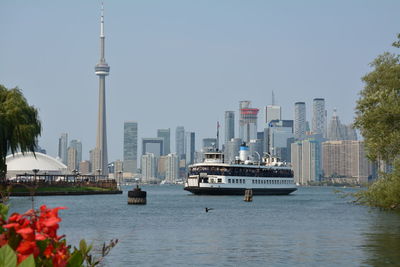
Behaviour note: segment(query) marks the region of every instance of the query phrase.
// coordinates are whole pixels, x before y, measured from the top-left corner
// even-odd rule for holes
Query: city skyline
[[[130,3],[126,6],[118,3],[106,2],[107,23],[107,59],[113,66],[113,75],[107,82],[109,161],[123,158],[123,121],[134,120],[140,125],[140,137],[151,137],[158,128],[174,129],[180,125],[196,133],[197,140],[215,136],[215,122],[224,123],[224,110],[234,110],[238,119],[237,102],[250,99],[253,107],[261,109],[258,118],[259,131],[263,128],[264,107],[272,103],[271,92],[275,91],[276,105],[282,106],[282,119],[293,119],[294,103],[300,101],[306,102],[306,116],[310,124],[312,99],[324,97],[329,119],[335,106],[341,119],[346,124],[352,122],[358,92],[362,89],[361,76],[369,71],[368,63],[378,54],[391,50],[390,45],[397,32],[399,3],[393,2],[360,1],[317,4],[311,1],[307,5],[256,2],[251,5],[235,2],[208,3],[185,3],[173,1],[167,4]],[[88,151],[95,146],[94,130],[96,126],[97,100],[97,82],[91,70],[98,57],[98,2],[76,3],[17,3],[2,0],[0,11],[0,29],[3,29],[0,72],[2,76],[0,82],[8,87],[20,86],[29,102],[39,108],[39,115],[43,123],[43,134],[38,143],[52,155],[57,156],[57,137],[66,132],[72,139],[81,139],[84,148],[83,159],[88,158]],[[63,75],[75,78],[60,83]],[[74,13],[74,21],[68,18]],[[313,24],[317,18],[320,25]],[[145,114],[144,109],[153,111]],[[366,33],[372,29],[374,34]],[[374,12],[373,20],[370,12]]]

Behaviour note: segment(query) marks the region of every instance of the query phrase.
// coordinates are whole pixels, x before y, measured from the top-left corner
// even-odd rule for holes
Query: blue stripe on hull
[[[219,188],[189,187],[185,187],[184,190],[186,190],[194,194],[199,195],[244,195],[246,188]],[[253,195],[287,195],[297,190],[297,188],[253,188],[252,191],[253,191]]]

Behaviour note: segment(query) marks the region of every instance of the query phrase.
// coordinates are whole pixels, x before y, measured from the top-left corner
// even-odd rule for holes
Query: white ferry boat
[[[293,172],[290,166],[276,158],[272,157],[264,157],[257,162],[249,159],[247,146],[240,146],[240,157],[231,163],[225,163],[222,152],[206,152],[204,162],[190,165],[187,178],[185,182],[184,189],[194,194],[203,195],[244,195],[245,189],[252,189],[254,195],[287,195],[297,190],[293,177]]]

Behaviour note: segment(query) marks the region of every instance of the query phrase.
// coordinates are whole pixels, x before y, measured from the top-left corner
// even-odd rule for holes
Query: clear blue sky
[[[275,92],[276,103],[282,106],[284,119],[293,119],[293,102],[304,101],[307,106],[307,120],[311,120],[312,98],[325,97],[329,118],[335,106],[342,121],[349,124],[353,119],[355,102],[363,85],[360,78],[370,70],[368,64],[379,54],[385,51],[394,51],[390,46],[400,29],[400,1],[347,1],[186,1],[105,1],[106,60],[112,68],[106,81],[109,160],[122,159],[123,121],[132,120],[139,122],[139,140],[143,137],[155,137],[157,128],[171,128],[173,140],[176,126],[181,125],[197,134],[197,144],[202,138],[215,136],[216,120],[223,122],[224,110],[238,110],[239,100],[252,100],[253,106],[262,109],[271,102],[271,90]],[[79,139],[83,142],[84,158],[88,158],[88,151],[95,146],[97,120],[98,80],[93,68],[99,59],[99,29],[100,1],[27,1],[1,0],[0,5],[0,83],[8,87],[20,86],[29,102],[39,108],[44,130],[39,144],[51,155],[57,155],[58,139],[62,132],[69,133],[69,139]],[[263,128],[264,113],[260,112],[259,129]]]

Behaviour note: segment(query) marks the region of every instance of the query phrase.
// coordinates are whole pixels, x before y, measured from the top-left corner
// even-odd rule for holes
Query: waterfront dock
[[[4,191],[11,196],[46,196],[69,195],[83,195],[106,194],[122,194],[122,191],[118,186],[117,182],[113,179],[106,179],[105,177],[92,175],[68,175],[30,174],[26,173],[17,175],[15,179],[6,181],[1,183],[2,191]]]

